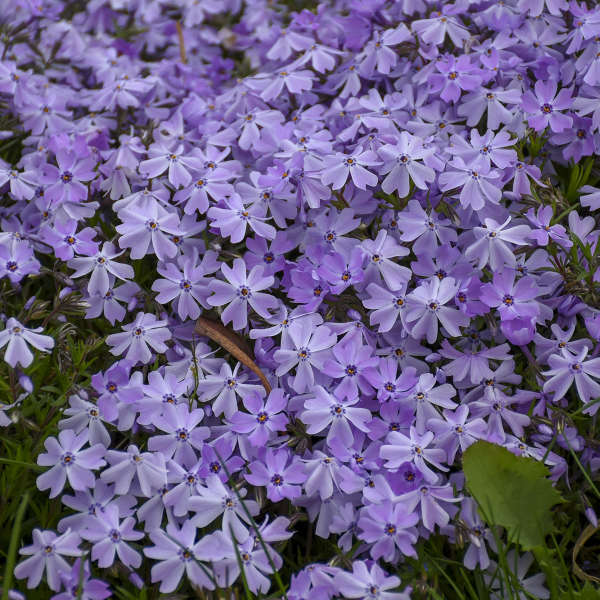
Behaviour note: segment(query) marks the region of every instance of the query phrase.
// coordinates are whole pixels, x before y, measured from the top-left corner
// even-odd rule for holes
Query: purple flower
[[[340,572],[336,574],[334,579],[337,590],[346,598],[367,598],[375,600],[409,600],[411,589],[409,588],[402,592],[393,592],[387,590],[397,589],[400,584],[400,579],[395,576],[387,576],[385,572],[375,563],[368,567],[366,562],[362,561],[354,561],[352,564],[352,573],[344,572]]]
[[[126,494],[132,489],[139,495],[151,497],[155,491],[162,488],[166,482],[166,473],[164,457],[160,453],[140,452],[136,445],[130,445],[126,452],[110,450],[106,453],[106,459],[111,466],[101,472],[101,480],[115,485],[114,492],[120,495]]]
[[[573,103],[572,94],[572,90],[565,88],[561,89],[557,95],[557,85],[555,81],[549,80],[547,81],[537,81],[534,87],[535,93],[529,90],[524,93],[521,105],[524,111],[531,115],[528,120],[529,125],[537,131],[543,131],[549,124],[552,132],[559,133],[571,126],[573,121],[571,117],[560,112],[570,108]]]
[[[53,596],[51,600],[103,600],[110,597],[112,594],[108,584],[98,579],[90,579],[90,570],[89,561],[85,561],[82,566],[80,558],[77,558],[69,572],[62,571],[60,574],[62,579],[62,583],[65,589],[63,592]]]
[[[285,498],[292,500],[300,496],[302,492],[301,485],[307,478],[304,467],[298,458],[286,448],[279,450],[273,450],[268,447],[264,453],[260,455],[260,459],[252,462],[249,466],[251,473],[243,476],[252,485],[266,487],[268,498],[274,502],[278,502]]]
[[[5,329],[0,332],[0,348],[7,346],[4,355],[4,360],[14,368],[18,364],[24,367],[28,367],[33,361],[33,354],[29,349],[28,344],[43,352],[47,352],[54,347],[54,339],[49,336],[41,335],[42,327],[31,329],[25,327],[18,321],[12,317],[7,320]]]
[[[549,226],[553,215],[552,206],[538,207],[537,214],[532,207],[527,214],[527,218],[534,228],[529,234],[530,238],[536,241],[539,246],[546,246],[550,238],[565,248],[569,248],[573,245],[571,241],[568,237],[565,228],[559,224]]]
[[[307,426],[307,433],[315,434],[327,429],[327,441],[330,442],[337,438],[346,446],[350,446],[355,441],[351,425],[364,432],[368,432],[367,423],[371,421],[371,414],[368,409],[355,407],[359,400],[357,395],[350,396],[345,401],[329,393],[321,386],[315,386],[313,390],[314,398],[306,400],[304,404],[305,410],[300,417]]]
[[[198,265],[198,254],[194,252],[191,256],[183,255],[177,258],[177,265],[173,263],[159,264],[156,271],[165,278],[155,280],[152,286],[152,290],[157,292],[156,301],[162,304],[173,301],[173,305],[177,307],[177,313],[182,320],[189,318],[196,319],[200,316],[201,310],[199,304],[206,307],[206,300],[209,294],[208,287],[209,279],[205,276],[217,270],[219,265],[214,254],[208,252],[203,255],[202,261]]]
[[[92,157],[79,160],[75,153],[67,150],[59,150],[56,155],[58,167],[48,164],[44,165],[41,177],[41,182],[47,185],[44,196],[55,203],[65,202],[79,203],[88,198],[88,190],[84,182],[90,181],[96,177],[94,170],[95,162]]]
[[[70,570],[70,566],[62,556],[74,557],[81,556],[82,552],[78,547],[80,540],[79,534],[68,530],[58,537],[54,531],[42,530],[35,528],[33,532],[33,544],[20,549],[20,554],[31,555],[15,567],[14,575],[19,579],[27,578],[27,588],[38,588],[45,570],[48,586],[55,591],[59,591],[61,586],[61,574]]]
[[[77,435],[72,430],[68,429],[59,432],[58,439],[50,437],[45,440],[45,447],[47,452],[39,455],[37,461],[39,465],[53,467],[37,478],[36,482],[40,490],[50,489],[50,498],[55,497],[61,492],[67,479],[74,490],[83,490],[93,487],[95,483],[95,478],[92,471],[101,468],[106,464],[103,458],[106,452],[104,445],[99,443],[84,450],[80,449],[88,442],[89,436],[87,429]]]
[[[131,377],[129,363],[120,361],[114,364],[103,373],[99,372],[93,375],[91,381],[93,387],[99,395],[97,403],[103,417],[109,421],[115,421],[119,414],[119,409],[122,404],[132,404],[143,397],[141,374],[134,373]],[[152,378],[153,374],[152,372],[149,377]]]
[[[493,283],[488,283],[482,286],[480,296],[481,301],[488,306],[497,308],[502,321],[507,321],[519,318],[526,318],[533,319],[539,315],[540,309],[535,299],[540,295],[539,287],[531,276],[525,276],[515,282],[515,272],[511,270],[504,270],[494,274]]]
[[[190,410],[186,402],[177,405],[167,404],[161,416],[154,417],[153,424],[158,429],[167,435],[153,435],[148,442],[148,450],[155,452],[159,452],[167,459],[173,458],[179,464],[189,467],[198,460],[195,451],[202,449],[203,441],[209,437],[210,431],[208,427],[198,426],[204,417],[204,412],[201,408]]]
[[[368,374],[378,363],[378,358],[372,355],[372,349],[368,346],[364,346],[354,337],[345,339],[332,348],[333,358],[326,361],[324,367],[324,372],[335,379],[341,379],[334,390],[339,398],[353,399],[358,398],[359,390],[364,393],[369,393],[371,390],[368,379]]]
[[[455,295],[458,288],[456,281],[451,277],[447,277],[440,281],[437,277],[423,283],[407,296],[407,301],[409,305],[406,310],[406,320],[410,325],[410,333],[416,340],[426,337],[428,342],[432,343],[436,340],[438,333],[438,320],[450,336],[460,336],[460,331],[459,327],[468,325],[470,319],[456,309],[445,306]]]
[[[331,185],[334,190],[342,188],[350,175],[355,186],[360,189],[365,190],[367,186],[371,187],[376,185],[378,180],[377,176],[365,168],[381,164],[374,153],[368,150],[364,151],[360,147],[350,155],[346,155],[341,153],[331,156],[325,157],[323,170],[321,176],[322,183],[325,185]]]
[[[262,266],[256,265],[247,275],[245,262],[239,258],[233,260],[233,268],[222,263],[221,270],[227,282],[215,279],[210,283],[209,288],[213,295],[207,299],[208,304],[215,306],[229,305],[223,310],[221,317],[224,324],[232,322],[235,330],[245,329],[248,322],[247,317],[248,305],[264,318],[270,317],[269,309],[274,309],[278,306],[274,297],[260,291],[271,287],[274,281],[273,276],[263,276],[264,270]]]
[[[232,243],[238,243],[244,239],[248,227],[257,234],[267,239],[274,239],[276,234],[275,228],[267,222],[265,203],[258,201],[254,202],[248,207],[239,194],[234,194],[222,201],[224,206],[211,207],[206,215],[211,219],[211,226],[219,229],[223,237],[229,237]]]
[[[365,375],[369,382],[377,391],[377,398],[382,402],[389,399],[399,400],[408,397],[418,380],[416,376],[416,370],[412,367],[406,367],[398,377],[398,362],[392,358],[387,358],[379,361],[377,370],[371,369]]]
[[[421,163],[423,159],[432,155],[434,151],[432,148],[424,148],[422,139],[402,130],[395,145],[387,144],[382,146],[378,151],[379,156],[385,161],[380,170],[381,174],[387,174],[381,185],[384,192],[391,194],[396,190],[402,199],[409,194],[409,180],[411,180],[418,189],[427,189],[427,185],[435,180],[435,173],[432,168]]]
[[[336,294],[340,294],[351,285],[355,285],[361,282],[364,276],[362,265],[364,261],[364,255],[360,248],[356,247],[352,252],[348,259],[338,252],[326,255],[323,260],[321,265],[317,270],[318,275],[330,284],[331,291]]]
[[[265,391],[262,385],[251,384],[246,382],[248,375],[244,374],[237,375],[242,364],[237,364],[232,372],[230,365],[226,363],[221,367],[218,375],[209,374],[198,382],[197,388],[203,400],[208,400],[215,399],[212,404],[212,411],[217,416],[224,413],[227,418],[231,418],[233,414],[237,411],[237,397],[240,397],[252,394],[260,394],[261,397],[264,396]]]
[[[373,545],[370,551],[371,555],[375,560],[382,558],[388,562],[392,562],[398,559],[397,548],[403,555],[416,557],[416,552],[414,548],[417,538],[416,531],[414,527],[418,522],[418,514],[409,509],[402,503],[393,503],[388,501],[377,505],[370,505],[363,508],[357,525],[360,529],[359,538]]]
[[[106,338],[106,342],[111,348],[111,353],[117,356],[122,354],[127,350],[125,359],[135,364],[139,362],[146,364],[152,360],[153,356],[150,348],[159,353],[164,353],[167,349],[165,342],[171,338],[171,333],[167,327],[167,321],[158,320],[154,314],[139,312],[136,316],[135,321],[122,327],[124,332],[110,335]]]
[[[145,178],[156,178],[168,170],[168,181],[176,188],[183,187],[189,185],[192,180],[191,172],[203,170],[203,162],[200,158],[193,156],[186,156],[183,151],[183,146],[179,146],[173,150],[171,150],[159,144],[153,144],[148,151],[150,158],[140,163],[139,167],[141,172]]]
[[[152,583],[161,582],[160,593],[170,593],[176,589],[184,573],[193,585],[212,590],[214,585],[208,575],[212,570],[210,566],[199,565],[199,561],[212,562],[217,561],[223,558],[221,535],[211,534],[205,536],[196,543],[197,528],[191,521],[185,520],[179,529],[174,523],[169,523],[166,527],[166,532],[161,529],[157,529],[150,533],[150,538],[155,545],[144,549],[144,555],[159,561],[151,570]]]
[[[176,213],[166,211],[157,202],[153,201],[146,204],[143,211],[134,205],[118,212],[119,219],[123,222],[115,228],[121,235],[119,242],[120,248],[129,248],[131,259],[141,259],[152,250],[160,261],[175,257],[178,252],[177,246],[173,243],[167,234],[174,235],[179,234],[179,219]]]
[[[282,389],[276,388],[270,392],[266,401],[262,400],[261,396],[252,393],[245,395],[242,399],[244,406],[250,414],[239,411],[234,413],[229,420],[234,432],[248,434],[248,442],[257,447],[263,447],[276,431],[284,431],[289,418],[281,412],[287,407],[287,399]]]
[[[461,90],[471,91],[477,88],[483,80],[479,74],[479,70],[476,64],[472,64],[468,55],[463,55],[456,58],[451,54],[447,58],[443,58],[435,63],[435,67],[440,73],[429,76],[430,89],[430,93],[437,93],[441,91],[440,96],[445,102],[449,102],[456,103],[459,99],[461,94]]]
[[[52,246],[56,257],[66,261],[72,259],[75,253],[87,255],[93,255],[97,253],[98,249],[98,242],[91,241],[98,234],[93,228],[87,227],[77,233],[78,222],[75,220],[70,219],[63,222],[58,220],[54,223],[53,227],[48,227],[40,231],[41,238]]]
[[[40,265],[39,261],[35,259],[33,249],[25,240],[20,242],[9,244],[0,242],[0,278],[7,277],[13,284],[19,282],[28,275],[38,273],[40,269]]]
[[[243,541],[248,538],[249,532],[247,527],[250,523],[251,516],[257,515],[259,511],[258,505],[255,501],[244,498],[246,490],[242,489],[235,492],[225,485],[217,475],[208,475],[205,485],[197,485],[197,495],[190,497],[188,504],[190,510],[195,511],[196,515],[191,519],[195,526],[204,527],[222,515],[222,529],[226,536],[234,535],[237,540]]]
[[[410,427],[410,438],[397,431],[391,431],[386,438],[387,443],[380,448],[380,456],[387,461],[384,466],[389,469],[395,469],[406,462],[412,462],[428,483],[436,483],[440,476],[429,468],[428,463],[443,471],[448,471],[441,463],[447,458],[444,450],[437,448],[428,448],[435,436],[433,432],[427,431],[420,436],[414,427]]]
[[[119,517],[119,511],[117,506],[113,504],[107,506],[101,516],[94,516],[82,533],[83,538],[92,542],[91,559],[98,562],[98,567],[105,568],[111,566],[114,562],[116,554],[121,562],[126,566],[137,568],[141,565],[142,559],[141,555],[128,544],[129,541],[137,541],[145,536],[142,532],[134,530],[136,522],[133,517],[127,517],[121,521]]]
[[[589,349],[585,347],[576,355],[571,354],[566,348],[561,349],[561,354],[553,354],[547,359],[551,369],[543,374],[550,377],[544,384],[543,389],[546,393],[552,392],[554,400],[558,400],[564,396],[574,382],[581,401],[586,404],[600,395],[600,384],[595,380],[600,378],[600,358],[585,359]],[[584,410],[585,414],[595,414],[600,405],[595,404]]]
[[[88,287],[88,291],[90,295],[98,294],[104,296],[110,288],[109,273],[122,280],[131,279],[134,275],[134,271],[132,266],[127,264],[118,263],[114,259],[121,255],[124,251],[118,252],[112,243],[106,241],[101,250],[92,256],[86,257],[75,257],[68,262],[68,266],[76,270],[70,277],[77,278],[92,273],[89,280]]]
[[[485,164],[475,163],[466,164],[458,155],[448,165],[455,170],[447,170],[439,176],[440,189],[446,193],[456,188],[460,188],[459,200],[463,208],[470,207],[474,210],[481,210],[487,203],[498,204],[502,194],[499,182],[499,173]]]
[[[325,324],[312,329],[303,326],[302,322],[295,321],[289,328],[290,337],[293,344],[292,348],[281,348],[275,351],[274,357],[279,365],[276,371],[277,376],[280,377],[296,366],[296,374],[292,382],[292,387],[296,392],[301,393],[311,388],[315,381],[313,367],[320,370],[324,368],[324,363],[329,355],[328,349],[332,347],[337,341],[337,337]]]

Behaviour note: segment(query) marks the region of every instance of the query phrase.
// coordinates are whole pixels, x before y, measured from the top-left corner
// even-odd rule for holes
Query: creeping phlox
[[[164,594],[189,585],[210,590],[244,584],[254,594],[271,592],[282,569],[282,543],[302,527],[350,552],[352,572],[325,562],[302,568],[283,584],[289,598],[407,600],[412,590],[389,570],[417,552],[418,541],[437,532],[457,543],[457,521],[468,531],[463,565],[493,574],[497,567],[496,544],[465,487],[460,454],[478,440],[486,440],[546,463],[554,482],[566,477],[570,451],[593,473],[600,468],[597,446],[588,445],[572,423],[554,419],[557,407],[593,416],[600,405],[600,316],[594,301],[599,270],[581,285],[564,270],[569,259],[590,270],[597,254],[600,190],[581,178],[570,184],[567,200],[555,191],[572,159],[582,175],[600,142],[600,6],[562,0],[324,2],[314,9],[293,10],[295,2],[243,0],[47,2],[1,0],[0,130],[0,303],[35,279],[52,278],[53,293],[79,295],[86,319],[107,334],[88,387],[73,387],[61,407],[59,431],[45,440],[37,486],[63,503],[56,532],[37,527],[14,574],[31,588],[47,583],[55,600],[108,598],[107,569],[118,562],[140,586],[156,584]],[[33,389],[27,374],[35,355],[50,361],[58,336],[52,320],[38,321],[26,297],[22,309],[1,316],[0,350],[23,403]],[[265,376],[265,381],[193,330],[200,315],[226,325]],[[517,565],[521,588],[537,598],[550,597],[540,573],[525,577],[533,559],[527,554],[504,559]],[[0,406],[0,425],[10,427],[19,402]],[[534,374],[524,378],[524,361]]]

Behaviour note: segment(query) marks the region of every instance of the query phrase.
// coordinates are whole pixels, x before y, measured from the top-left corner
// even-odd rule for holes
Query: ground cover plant
[[[3,599],[277,598],[331,600],[599,598],[598,525],[600,453],[596,433],[600,394],[600,167],[600,9],[595,2],[556,0],[366,0],[311,2],[252,0],[1,0],[0,23],[0,581]]]

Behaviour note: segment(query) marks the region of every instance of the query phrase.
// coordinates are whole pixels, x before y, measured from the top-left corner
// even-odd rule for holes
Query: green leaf
[[[510,539],[518,541],[525,550],[544,545],[545,537],[552,529],[551,507],[563,500],[547,478],[548,470],[542,463],[530,458],[516,456],[503,447],[479,440],[467,449],[463,456],[463,465],[468,489],[477,501],[483,518],[491,525],[500,525],[506,528]]]
[[[576,600],[600,600],[600,590],[592,585],[590,582],[586,582],[584,588],[579,592],[573,593],[573,598]]]

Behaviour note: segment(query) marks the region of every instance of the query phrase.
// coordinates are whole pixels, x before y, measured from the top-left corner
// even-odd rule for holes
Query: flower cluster
[[[37,485],[64,505],[57,532],[37,528],[14,575],[36,588],[43,577],[57,599],[109,597],[102,570],[118,562],[135,578],[142,564],[151,564],[150,581],[167,594],[186,582],[208,590],[232,586],[241,575],[252,593],[267,593],[283,563],[280,544],[294,535],[291,514],[305,513],[314,534],[352,552],[352,572],[318,563],[291,578],[288,598],[360,598],[401,600],[411,595],[389,567],[417,554],[417,542],[437,532],[456,542],[458,519],[469,531],[464,566],[495,572],[495,544],[464,485],[460,454],[477,440],[486,440],[545,463],[555,482],[568,475],[565,456],[576,450],[589,470],[600,469],[598,451],[555,414],[569,406],[593,416],[600,406],[600,318],[594,290],[600,276],[590,271],[582,288],[564,269],[570,259],[591,271],[598,252],[600,190],[576,180],[568,200],[552,192],[569,161],[592,161],[600,143],[600,7],[562,0],[333,2],[294,12],[285,3],[248,0],[46,2],[6,1],[0,79],[1,151],[19,147],[0,163],[0,285],[17,291],[35,279],[54,277],[63,294],[79,294],[87,318],[105,329],[104,366],[92,375],[90,386],[70,389],[56,436],[46,438]],[[16,381],[24,381],[35,352],[53,352],[53,330],[26,309],[3,317],[0,347]],[[194,331],[199,316],[223,325],[245,360],[221,353],[215,340]],[[524,588],[545,598],[542,576],[533,576]],[[527,554],[519,562],[523,577],[531,564]]]

